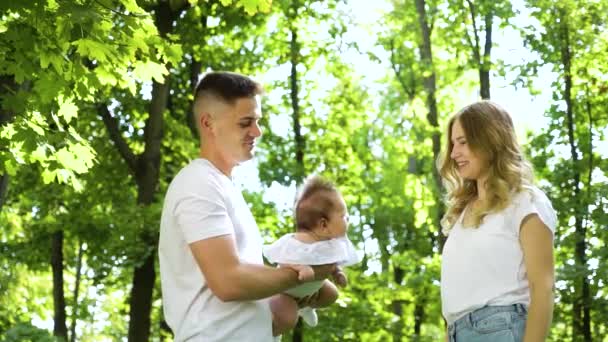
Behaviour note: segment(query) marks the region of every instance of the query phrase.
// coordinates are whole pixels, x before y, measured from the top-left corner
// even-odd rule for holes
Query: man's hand
[[[282,264],[279,266],[284,267],[290,268],[292,269],[298,273],[298,280],[301,282],[307,282],[315,280],[315,272],[311,266],[305,265],[286,264]]]
[[[337,269],[336,264],[317,265],[313,266],[292,264],[280,264],[281,267],[289,268],[297,272],[298,276],[298,280],[301,282],[305,282],[323,280],[336,273]]]
[[[316,265],[311,267],[314,271],[314,280],[323,280],[329,277],[335,272],[337,268],[336,264],[327,264],[323,265]]]

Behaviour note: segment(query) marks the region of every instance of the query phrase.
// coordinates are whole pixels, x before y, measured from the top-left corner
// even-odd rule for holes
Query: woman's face
[[[451,138],[452,148],[450,156],[455,162],[459,174],[462,178],[472,180],[478,180],[484,177],[487,171],[487,161],[472,151],[469,147],[466,135],[459,120],[457,118],[452,125],[451,130]]]

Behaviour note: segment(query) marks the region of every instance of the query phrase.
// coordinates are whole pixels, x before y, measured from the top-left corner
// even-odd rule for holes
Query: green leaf
[[[34,132],[41,136],[45,136],[45,131],[43,127],[44,126],[46,126],[40,114],[36,112],[32,114],[31,120],[26,121],[26,125],[31,128]]]
[[[66,168],[69,169],[73,169],[79,167],[78,163],[79,163],[74,154],[69,151],[68,148],[64,147],[56,152],[55,156],[56,160]]]
[[[41,54],[40,55],[40,65],[42,69],[46,69],[50,63],[50,59],[48,54],[44,53],[43,53]]]
[[[14,124],[10,123],[6,124],[5,124],[0,131],[0,138],[11,139],[16,132],[14,126]]]
[[[35,161],[43,161],[47,159],[46,151],[48,145],[44,144],[43,145],[39,145],[30,155],[30,160]]]
[[[107,70],[103,67],[100,67],[95,70],[95,74],[97,75],[97,78],[102,85],[108,85],[115,86],[117,83],[117,78],[111,72]]]
[[[133,73],[135,78],[139,81],[146,81],[152,79],[159,83],[164,83],[164,75],[168,75],[168,72],[164,65],[150,61],[142,62],[143,61],[138,61],[134,63],[134,68]]]
[[[47,169],[43,169],[42,174],[42,179],[45,184],[50,184],[55,179],[56,175],[56,170]]]
[[[183,57],[183,50],[181,44],[170,44],[167,49],[166,48],[165,54],[169,60],[173,63],[178,63]]]
[[[262,12],[266,13],[270,11],[272,0],[240,0],[239,2],[244,8],[247,13],[247,14],[252,15],[256,14],[258,12]]]
[[[78,112],[78,108],[73,102],[71,98],[69,98],[66,100],[63,99],[63,96],[60,96],[58,100],[59,102],[60,107],[58,113],[58,115],[63,117],[66,122],[67,123],[71,123],[70,122],[73,118],[77,117]]]
[[[80,174],[87,172],[92,164],[93,154],[86,148],[79,144],[78,144],[68,147],[70,148],[65,147],[61,149],[56,152],[55,157],[58,162],[64,166],[65,170],[73,171]],[[61,176],[67,176],[65,173]]]
[[[75,172],[81,174],[87,172],[93,165],[95,158],[95,154],[93,150],[89,147],[83,144],[75,144],[70,147],[71,153],[77,158],[79,162],[76,168],[72,168]]]
[[[83,38],[75,41],[71,43],[77,47],[77,52],[83,56],[91,58],[103,63],[108,61],[108,56],[113,54],[111,50],[110,51],[109,45],[96,41],[87,38]]]
[[[126,10],[132,13],[142,13],[143,11],[137,4],[135,0],[122,0],[123,5],[124,5]]]
[[[71,184],[75,191],[79,193],[81,193],[84,189],[83,182],[78,179],[79,178],[73,177],[71,179]]]
[[[4,161],[4,169],[7,173],[8,175],[12,177],[15,176],[17,172],[18,166],[14,160],[10,159]]]

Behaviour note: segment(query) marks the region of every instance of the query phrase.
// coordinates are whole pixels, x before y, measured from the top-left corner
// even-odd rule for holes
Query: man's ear
[[[321,218],[319,221],[319,226],[323,228],[327,228],[328,226],[328,222],[326,218]]]
[[[212,128],[213,126],[213,122],[211,114],[207,112],[202,112],[199,117],[198,125],[201,130],[208,130]]]

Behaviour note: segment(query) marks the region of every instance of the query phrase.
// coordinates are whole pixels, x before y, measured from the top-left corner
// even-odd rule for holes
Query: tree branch
[[[472,43],[469,35],[468,30],[465,29],[466,35],[470,45],[473,51],[474,55],[475,58],[478,64],[481,64],[481,60],[479,44],[479,37],[477,29],[476,18],[475,8],[473,2],[472,4],[471,0],[466,0],[469,6],[469,11],[471,16],[473,28],[473,31],[475,39],[475,44]]]
[[[415,95],[415,84],[413,87],[409,87],[407,83],[404,79],[402,75],[401,69],[398,64],[395,60],[395,54],[396,54],[394,45],[394,41],[392,38],[390,41],[390,56],[391,68],[393,69],[396,78],[403,89],[410,99],[411,100]],[[411,82],[415,83],[415,81]]]
[[[186,110],[186,121],[189,128],[191,132],[193,137],[198,141],[199,137],[198,130],[194,121],[194,116],[193,109],[194,99],[196,96],[196,88],[198,84],[198,79],[200,74],[202,70],[202,62],[198,60],[194,53],[193,53],[190,68],[190,82],[191,92],[193,95],[193,100],[189,102],[189,106]],[[201,22],[203,34],[202,41],[206,35],[208,23],[207,22],[208,17],[204,14],[201,18]]]
[[[493,15],[494,17],[492,10],[489,10],[485,17],[485,34],[484,57],[484,63],[489,62],[490,54],[491,56],[492,40],[492,35]]]
[[[100,104],[97,107],[98,114],[101,116],[106,127],[111,140],[112,140],[118,149],[119,153],[127,164],[133,175],[135,176],[137,172],[137,157],[128,145],[126,141],[122,136],[119,129],[118,120],[112,116],[106,105]]]

